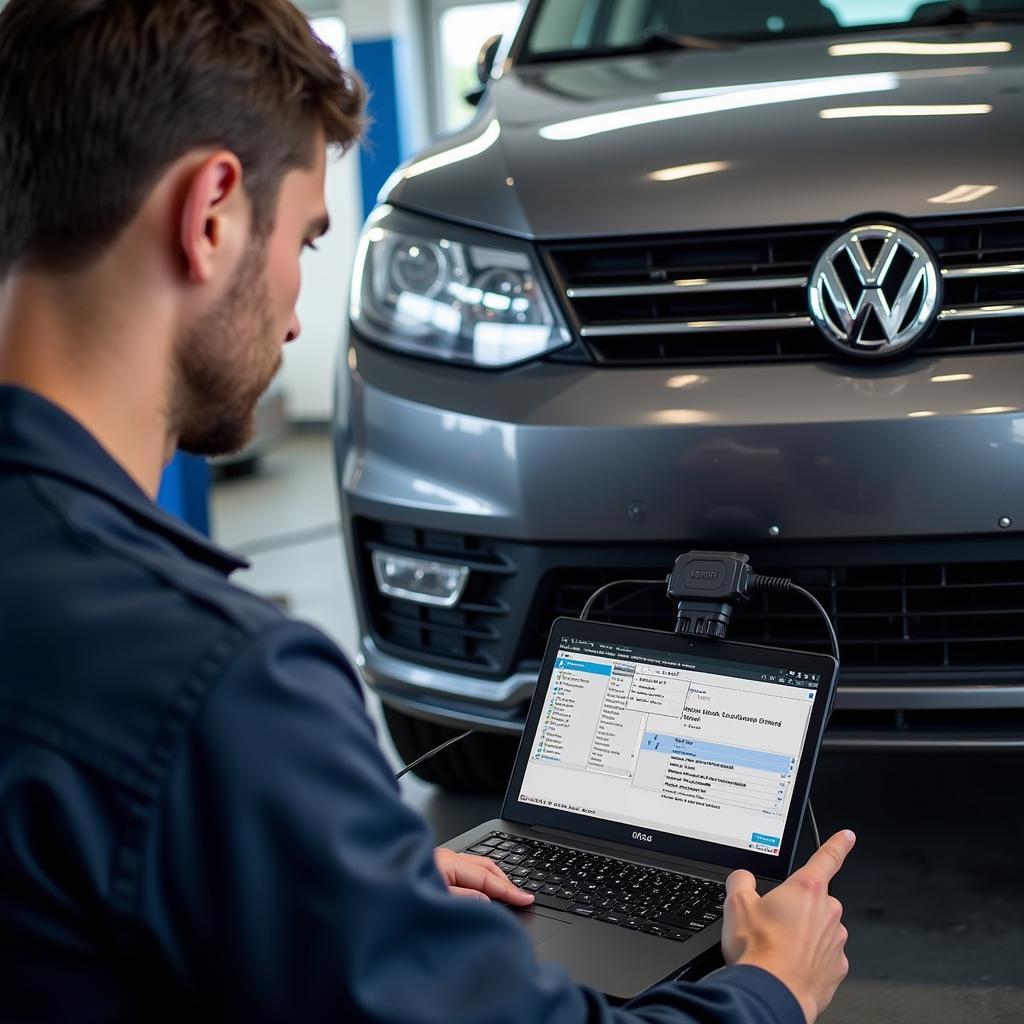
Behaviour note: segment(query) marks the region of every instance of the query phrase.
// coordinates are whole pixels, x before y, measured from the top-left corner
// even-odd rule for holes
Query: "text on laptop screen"
[[[559,647],[518,797],[519,801],[778,856],[802,752],[820,677],[773,666],[755,666],[611,644],[564,639]]]

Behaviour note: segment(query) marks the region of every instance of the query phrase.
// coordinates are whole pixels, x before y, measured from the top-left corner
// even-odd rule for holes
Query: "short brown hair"
[[[354,74],[340,67],[332,51],[315,36],[304,16],[289,0],[12,0],[0,14],[0,280],[16,268],[56,271],[79,269],[95,259],[131,221],[163,171],[192,148],[223,147],[239,156],[257,232],[269,232],[282,179],[291,168],[312,166],[317,127],[323,130],[329,144],[348,148],[361,133],[364,87]]]

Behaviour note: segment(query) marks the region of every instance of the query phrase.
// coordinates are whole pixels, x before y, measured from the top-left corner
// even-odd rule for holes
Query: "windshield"
[[[687,39],[744,41],[818,34],[833,34],[867,25],[904,26],[930,24],[947,20],[983,20],[985,15],[1024,16],[1024,0],[963,0],[959,3],[909,0],[727,0],[718,3],[707,0],[544,0],[533,22],[522,57],[527,60],[644,49],[646,43],[677,37],[685,47]]]

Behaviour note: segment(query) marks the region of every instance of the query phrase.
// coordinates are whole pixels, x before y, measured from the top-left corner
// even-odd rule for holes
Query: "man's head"
[[[326,228],[323,188],[326,145],[350,146],[361,130],[363,89],[314,35],[304,17],[288,0],[12,0],[0,15],[0,282],[28,274],[71,285],[116,257],[129,272],[122,293],[158,281],[176,298],[161,307],[175,324],[166,398],[168,426],[184,447],[201,453],[229,450],[243,444],[251,428],[252,408],[280,362],[282,344],[299,332],[295,316],[301,250]]]

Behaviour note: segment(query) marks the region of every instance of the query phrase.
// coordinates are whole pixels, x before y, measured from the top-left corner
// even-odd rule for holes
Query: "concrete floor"
[[[1024,755],[883,756],[872,754],[824,754],[815,783],[813,801],[822,832],[852,826],[860,842],[834,890],[846,907],[852,973],[823,1019],[828,1024],[950,1024],[1024,1024],[1024,800],[1020,786]],[[350,653],[356,640],[353,600],[339,537],[333,465],[327,435],[302,433],[294,435],[266,458],[258,476],[221,481],[213,490],[213,531],[218,542],[243,551],[257,549],[251,569],[235,577],[238,582],[264,594],[286,600],[292,613],[318,624]],[[403,782],[403,796],[426,816],[441,841],[498,812],[499,800],[453,797],[409,775]],[[261,541],[292,536],[291,546],[266,551]],[[398,762],[382,728],[382,743],[393,761]],[[370,710],[379,723],[379,709],[371,694]]]

